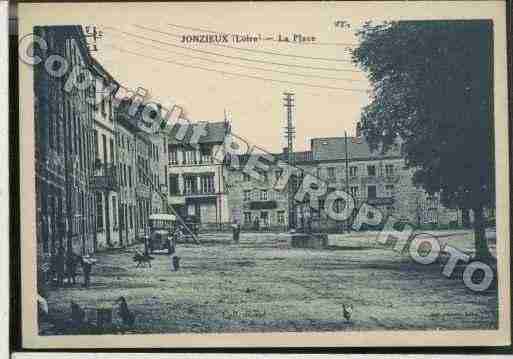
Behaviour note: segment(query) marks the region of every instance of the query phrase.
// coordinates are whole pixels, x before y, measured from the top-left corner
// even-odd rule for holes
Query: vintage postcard
[[[23,346],[27,348],[92,348],[387,346],[502,346],[510,344],[510,292],[509,173],[505,3],[500,1],[454,2],[331,2],[21,3],[18,7],[20,96],[22,311]]]

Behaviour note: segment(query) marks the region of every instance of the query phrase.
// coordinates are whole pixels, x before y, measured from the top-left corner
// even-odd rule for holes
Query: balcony
[[[146,185],[140,184],[139,183],[136,187],[136,193],[137,197],[146,198],[148,199],[151,198],[151,194],[150,187]]]
[[[211,196],[215,196],[216,194],[217,193],[213,190],[209,191],[204,191],[193,190],[189,191],[183,191],[181,196],[194,197]]]
[[[392,197],[378,197],[374,198],[367,198],[366,202],[370,205],[380,206],[381,205],[392,205],[394,202],[394,198]]]
[[[248,206],[250,210],[267,210],[276,209],[277,207],[277,202],[273,200],[269,200],[265,201],[252,201],[248,203]]]
[[[168,195],[167,198],[168,204],[173,205],[185,205],[185,198],[186,197],[175,194],[171,194],[173,195]]]
[[[116,175],[116,169],[115,165],[98,163],[95,170],[95,173],[93,177],[93,186],[96,190],[101,191],[118,191],[118,183]]]
[[[390,174],[386,174],[388,175],[385,175],[385,182],[388,183],[395,183],[399,181],[399,175]]]

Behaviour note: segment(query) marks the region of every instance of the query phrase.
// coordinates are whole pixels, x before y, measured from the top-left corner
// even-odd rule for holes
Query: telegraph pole
[[[295,128],[293,124],[293,115],[292,111],[294,106],[294,93],[284,92],[283,95],[284,107],[286,110],[286,116],[285,137],[287,141],[287,162],[289,166],[294,166],[294,148]],[[294,198],[294,192],[296,181],[290,178],[288,186],[288,219],[289,229],[296,228],[296,214]]]
[[[347,131],[344,132],[345,153],[345,189],[346,193],[349,193],[349,163],[348,152]],[[345,222],[346,231],[349,232],[349,220],[348,218]]]

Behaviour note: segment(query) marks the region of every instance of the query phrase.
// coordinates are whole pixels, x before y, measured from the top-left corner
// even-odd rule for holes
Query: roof
[[[346,154],[345,143],[345,137],[331,137],[329,138],[315,138],[311,140],[312,158],[313,161],[338,160],[345,159]],[[352,160],[357,159],[366,159],[394,157],[401,157],[400,145],[394,146],[383,155],[380,150],[372,151],[367,141],[362,137],[347,137],[347,150],[348,158]]]
[[[118,88],[119,84],[114,78],[103,66],[99,61],[95,58],[91,56],[91,66],[94,71],[100,76],[101,76],[111,82],[115,83]]]
[[[307,162],[312,160],[312,151],[299,151],[297,152],[293,152],[294,158],[294,163],[302,163]],[[266,155],[266,153],[262,153],[260,154],[242,154],[238,155],[238,158],[240,165],[245,165],[250,157],[258,157],[259,162],[263,159],[261,157]],[[275,160],[279,161],[288,162],[288,157],[286,153],[269,153]]]
[[[205,130],[206,134],[201,135],[198,140],[198,144],[217,143],[223,143],[227,134],[229,133],[230,127],[228,122],[205,122],[203,121],[190,124],[176,123],[173,126],[168,132],[169,144],[189,144],[194,132],[200,130],[198,126],[205,126]],[[186,133],[182,140],[179,140],[179,131],[186,125]]]
[[[299,151],[297,152],[293,152],[293,162],[296,163],[307,162],[312,160],[312,151]],[[287,162],[288,160],[288,153],[284,152],[279,154],[274,154],[275,158],[282,161]]]

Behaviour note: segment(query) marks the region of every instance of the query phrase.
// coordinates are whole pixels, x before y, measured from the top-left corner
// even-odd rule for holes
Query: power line
[[[233,49],[240,51],[244,51],[252,53],[261,53],[270,55],[288,57],[305,59],[312,60],[317,60],[337,62],[343,62],[352,63],[351,60],[330,58],[316,57],[312,57],[299,55],[285,54],[278,52],[266,50],[250,49],[233,46],[216,43],[209,43],[209,45]],[[135,24],[132,26],[139,28],[150,31],[178,38],[182,38],[182,36],[176,34],[163,31],[143,26]]]
[[[279,80],[267,78],[245,74],[235,73],[214,69],[193,65],[178,62],[141,54],[129,50],[123,49],[113,45],[106,45],[120,52],[130,54],[144,58],[166,63],[168,63],[184,67],[198,69],[205,71],[216,72],[224,75],[235,76],[259,80],[271,82],[281,83],[295,85],[318,88],[333,90],[338,90],[345,91],[366,93],[368,91],[363,89],[345,88],[339,87],[318,85],[306,83],[283,80]]]
[[[273,65],[291,67],[308,69],[313,70],[320,70],[338,72],[338,71],[345,72],[349,72],[360,73],[360,70],[340,69],[334,68],[320,67],[316,67],[303,65],[291,64],[287,64],[275,62],[260,60],[250,59],[241,57],[226,55],[218,53],[205,50],[195,49],[183,46],[178,45],[164,41],[159,40],[127,32],[110,26],[106,26],[105,29],[111,29],[120,33],[124,34],[128,36],[142,39],[158,43],[165,45],[188,50],[190,51],[203,53],[216,56],[245,61],[250,62],[269,64]]]
[[[159,46],[154,45],[136,40],[133,40],[134,43],[138,44],[163,51],[167,53],[180,55],[188,57],[193,59],[197,59],[213,63],[225,65],[238,67],[247,69],[263,71],[272,72],[289,75],[310,78],[314,78],[330,80],[336,80],[352,82],[366,82],[363,80],[361,80],[346,78],[314,75],[284,71],[263,68],[261,67],[248,66],[229,62],[213,60],[205,57],[191,55],[187,54],[166,49]]]
[[[206,29],[184,26],[185,25],[180,25],[168,23],[168,25],[173,27],[191,30],[204,32],[220,34],[221,33],[228,33],[226,32],[222,32]],[[355,47],[359,45],[357,44],[350,43],[334,42],[333,43],[327,42],[316,42],[314,43],[310,43],[307,45],[321,45],[338,46],[342,46]],[[288,44],[296,44],[298,43],[289,42],[285,42]],[[279,42],[278,40],[272,39],[271,41]]]

